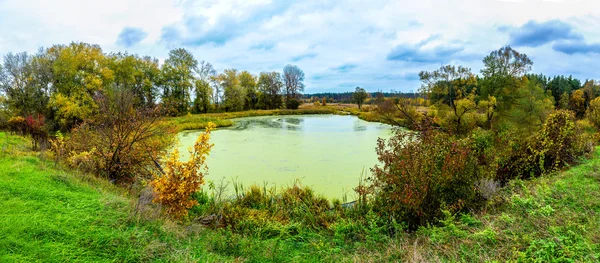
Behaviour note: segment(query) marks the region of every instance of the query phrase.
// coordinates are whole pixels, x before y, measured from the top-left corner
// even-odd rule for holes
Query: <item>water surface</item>
[[[211,140],[214,146],[208,159],[209,173],[206,179],[217,182],[224,178],[229,181],[234,178],[245,187],[255,184],[280,187],[293,185],[297,179],[302,185],[311,187],[318,193],[330,198],[343,198],[345,194],[349,200],[354,198],[353,188],[357,186],[362,172],[368,175],[369,169],[378,162],[375,150],[377,138],[390,138],[392,127],[384,124],[366,122],[354,116],[324,115],[300,115],[296,116],[266,116],[235,119],[232,127],[220,128],[212,133]],[[184,132],[179,135],[182,158],[188,159],[187,149],[192,146],[201,131]]]

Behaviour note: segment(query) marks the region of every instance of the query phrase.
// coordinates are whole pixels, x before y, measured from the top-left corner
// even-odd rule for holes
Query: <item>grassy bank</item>
[[[207,229],[191,220],[178,224],[161,217],[149,217],[139,210],[137,195],[114,186],[106,181],[73,171],[66,171],[56,168],[49,155],[28,151],[28,140],[0,132],[0,243],[0,262],[30,262],[34,261],[57,262],[74,261],[91,262],[128,262],[151,261],[174,262],[377,262],[398,261],[421,262],[599,262],[600,255],[600,149],[596,150],[592,158],[567,171],[527,181],[518,180],[503,188],[495,199],[484,211],[462,215],[449,215],[436,226],[424,227],[413,233],[401,233],[392,238],[383,234],[385,230],[369,221],[365,224],[341,219],[323,229],[316,230],[296,225],[268,225],[251,233],[237,234],[227,229]]]
[[[351,115],[355,115],[364,120],[374,122],[378,122],[383,121],[373,112],[359,111],[356,105],[346,104],[331,104],[324,106],[316,106],[312,104],[303,104],[299,109],[295,110],[282,109],[268,110],[252,110],[236,112],[211,113],[203,114],[189,114],[184,116],[174,117],[167,119],[167,122],[176,127],[181,131],[186,130],[196,130],[206,128],[208,122],[213,122],[219,127],[227,127],[233,125],[232,118],[263,116],[319,114],[330,114]]]

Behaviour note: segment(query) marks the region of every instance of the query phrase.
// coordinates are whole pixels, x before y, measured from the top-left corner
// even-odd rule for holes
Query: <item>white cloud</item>
[[[425,0],[421,1],[403,0],[344,1],[322,0],[305,1],[265,0],[132,0],[89,1],[0,0],[0,53],[27,51],[34,52],[38,47],[80,41],[99,44],[107,51],[119,51],[124,48],[115,44],[119,34],[127,27],[141,29],[148,34],[141,42],[128,48],[129,52],[155,56],[163,60],[174,45],[182,45],[192,51],[197,59],[211,61],[218,69],[235,68],[256,73],[268,70],[280,71],[288,63],[296,64],[306,72],[307,92],[324,91],[349,91],[358,85],[373,90],[416,90],[419,85],[416,75],[419,71],[438,69],[441,63],[456,63],[471,67],[476,73],[480,69],[482,56],[511,42],[509,33],[498,29],[504,27],[518,28],[531,21],[541,22],[559,20],[573,27],[574,32],[583,36],[588,44],[600,43],[600,35],[596,34],[600,19],[600,2],[596,0],[547,1],[543,0],[502,1],[498,0]],[[526,53],[534,60],[534,71],[549,74],[571,74],[580,78],[600,78],[595,71],[600,54],[574,54],[570,56],[555,51],[548,44],[533,48],[518,47],[519,51]],[[393,50],[412,51],[411,55],[424,57],[405,61],[401,59],[392,60],[387,59]],[[169,39],[164,33],[166,28],[176,29],[177,39]],[[437,36],[420,47],[418,43],[433,36]],[[462,52],[439,52],[450,49]],[[340,70],[341,65],[354,65]],[[436,56],[447,56],[438,60]]]

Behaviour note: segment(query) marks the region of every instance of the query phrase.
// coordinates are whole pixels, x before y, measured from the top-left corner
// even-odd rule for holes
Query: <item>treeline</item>
[[[303,101],[310,102],[320,101],[324,98],[330,103],[355,103],[354,94],[356,92],[343,92],[339,93],[326,92],[320,93],[304,94],[302,98]],[[385,92],[379,91],[377,92],[368,92],[368,97],[371,98],[383,97],[386,98],[398,97],[409,98],[417,98],[423,95],[411,92],[407,93],[395,92]],[[371,103],[371,101],[368,102]]]
[[[5,123],[10,116],[32,117],[39,120],[44,119],[49,130],[60,129],[66,131],[99,112],[97,97],[120,91],[131,93],[134,98],[135,109],[160,106],[164,115],[181,115],[189,112],[196,113],[214,111],[235,111],[249,109],[297,108],[304,88],[304,72],[296,66],[288,65],[280,72],[262,72],[257,76],[245,71],[227,69],[219,74],[207,61],[199,61],[188,51],[182,48],[171,50],[167,59],[161,65],[156,58],[125,53],[104,53],[100,46],[83,43],[72,43],[68,45],[55,45],[49,48],[41,48],[37,54],[8,53],[0,65],[0,103],[2,111],[1,123]]]

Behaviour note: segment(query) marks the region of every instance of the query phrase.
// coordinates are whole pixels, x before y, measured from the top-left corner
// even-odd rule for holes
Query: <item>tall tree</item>
[[[163,81],[163,103],[171,110],[171,114],[181,114],[187,112],[191,90],[194,85],[195,78],[194,74],[197,70],[198,65],[197,61],[190,52],[182,48],[170,50],[168,59],[166,59],[162,67]]]
[[[504,113],[505,117],[519,128],[529,133],[538,130],[535,128],[540,128],[549,114],[554,110],[554,103],[553,98],[548,91],[548,95],[536,81],[530,81],[524,76],[521,82],[520,82],[522,86],[517,89],[515,97],[517,100],[513,107],[508,111]]]
[[[286,65],[283,70],[283,77],[285,85],[286,102],[294,99],[298,99],[301,94],[304,90],[304,85],[303,83],[305,76],[304,72],[298,67],[294,65]]]
[[[368,94],[365,90],[365,89],[358,87],[356,87],[355,91],[353,94],[353,101],[358,105],[359,109],[360,110],[365,100],[368,98]]]
[[[211,93],[214,87],[214,93],[209,96],[214,99],[215,106],[218,107],[220,101],[219,101],[221,94],[221,88],[217,81],[215,77],[217,73],[212,64],[208,62],[203,60],[199,64],[197,71],[198,80],[199,79],[206,83],[209,83],[209,89],[210,87]],[[204,92],[196,90],[196,94]],[[201,84],[200,87],[204,87]],[[211,89],[210,84],[213,87]],[[198,85],[195,87],[199,87]]]
[[[276,109],[282,107],[282,97],[281,92],[284,85],[282,79],[281,74],[277,72],[261,72],[259,78],[257,86],[259,95],[259,104],[262,108],[267,109]]]
[[[422,91],[428,95],[432,101],[436,102],[442,116],[444,116],[444,124],[447,130],[459,134],[465,133],[473,126],[466,122],[467,117],[477,109],[475,101],[475,96],[474,92],[477,79],[471,72],[469,68],[459,66],[457,67],[448,65],[432,72],[426,72],[424,71],[419,73],[420,78],[423,83],[422,87]]]
[[[153,107],[156,99],[158,98],[158,87],[160,79],[160,70],[157,59],[149,57],[145,57],[141,58],[136,55],[130,55],[126,53],[117,53],[109,55],[110,67],[114,74],[114,89],[121,91],[127,91],[133,94],[136,107]]]
[[[210,107],[210,103],[212,90],[208,81],[202,79],[198,79],[195,83],[195,95],[193,108],[195,113],[201,113],[199,112],[207,113]]]
[[[223,104],[225,107],[226,111],[238,111],[243,109],[245,100],[245,89],[241,86],[238,71],[235,69],[225,69],[224,72],[218,75],[217,78],[220,86],[223,87],[224,92],[223,95],[224,99]]]
[[[499,110],[504,111],[510,110],[517,100],[517,89],[523,86],[521,82],[522,76],[530,71],[533,63],[527,56],[516,51],[509,46],[505,46],[491,53],[483,59],[484,67],[481,71],[483,78],[481,85],[481,96],[485,98],[492,95],[496,98]]]
[[[52,87],[53,93],[48,104],[55,113],[55,118],[59,123],[63,129],[69,129],[83,120],[88,118],[97,112],[98,107],[93,98],[111,86],[114,78],[113,72],[109,67],[109,62],[99,46],[82,43],[72,43],[68,46],[62,45],[56,45],[46,50],[46,54],[43,58],[49,60],[52,65]]]
[[[254,109],[258,101],[258,94],[256,88],[257,83],[256,77],[247,71],[242,71],[238,76],[240,83],[241,87],[245,90],[245,95],[246,93],[245,100],[244,109]]]
[[[575,114],[576,118],[581,118],[585,115],[586,107],[585,93],[584,93],[583,89],[578,89],[573,92],[570,98],[569,103],[569,107]]]
[[[460,66],[459,67],[449,65],[440,67],[438,70],[430,72],[423,71],[419,73],[420,80],[423,82],[422,88],[422,92],[429,95],[430,99],[435,102],[441,102],[448,105],[453,109],[456,109],[455,101],[468,95],[471,91],[470,86],[474,85],[476,81],[475,76],[472,74],[470,69]]]

